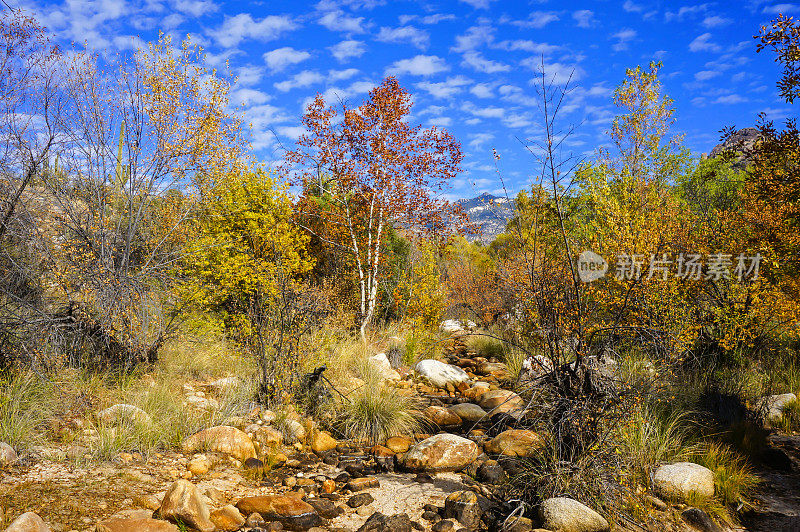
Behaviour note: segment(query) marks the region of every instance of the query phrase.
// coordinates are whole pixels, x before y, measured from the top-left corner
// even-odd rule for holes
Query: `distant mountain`
[[[467,237],[473,241],[480,241],[487,245],[498,235],[504,231],[508,220],[512,217],[514,209],[514,200],[485,193],[474,198],[468,199],[461,199],[456,202],[466,214],[472,226],[480,229],[479,234]]]

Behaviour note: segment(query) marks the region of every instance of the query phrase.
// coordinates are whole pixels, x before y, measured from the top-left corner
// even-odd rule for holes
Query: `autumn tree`
[[[277,183],[274,177],[260,168],[235,169],[207,191],[207,197],[193,226],[193,238],[186,249],[183,271],[185,279],[181,292],[184,302],[207,313],[209,317],[219,319],[228,338],[255,357],[261,371],[263,397],[271,402],[279,399],[298,367],[300,337],[311,324],[314,316],[325,311],[319,300],[313,299],[314,291],[302,284],[302,277],[314,264],[305,251],[309,238],[292,223],[292,203],[285,186]]]
[[[300,166],[296,180],[302,191],[301,203],[304,216],[323,220],[319,237],[328,244],[347,250],[353,259],[359,290],[358,315],[362,339],[375,314],[379,285],[381,281],[387,229],[393,226],[412,231],[441,230],[445,225],[450,205],[439,196],[449,180],[459,172],[462,155],[459,144],[448,132],[434,128],[426,129],[408,124],[412,103],[410,94],[403,89],[395,78],[389,77],[370,92],[366,100],[359,107],[350,107],[344,102],[337,108],[330,106],[319,94],[309,106],[302,120],[308,132],[300,137],[297,148],[287,153],[287,161]]]
[[[184,226],[207,191],[239,165],[246,147],[241,135],[241,119],[231,112],[227,101],[231,83],[205,66],[202,50],[187,40],[176,49],[168,36],[110,64],[97,55],[76,52],[64,73],[70,105],[57,162],[58,170],[44,182],[58,216],[59,239],[51,247],[54,280],[64,302],[58,319],[65,333],[74,336],[70,342],[95,359],[104,357],[127,365],[142,360],[152,361],[175,322],[171,313],[173,274],[186,235]]]

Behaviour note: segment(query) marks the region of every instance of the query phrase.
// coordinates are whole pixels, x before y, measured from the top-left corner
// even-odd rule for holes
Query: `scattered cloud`
[[[394,75],[401,75],[405,74],[421,76],[429,76],[441,72],[450,70],[450,67],[444,59],[434,55],[418,55],[412,58],[395,61],[387,70],[387,74]]]
[[[364,17],[352,17],[347,15],[341,10],[326,12],[318,21],[319,24],[332,31],[347,33],[366,33],[364,21]]]
[[[307,87],[314,84],[322,82],[324,79],[320,73],[310,70],[305,70],[284,81],[280,82],[274,84],[275,88],[282,92],[287,92],[293,89]]]
[[[395,28],[382,27],[376,39],[381,42],[394,43],[406,43],[411,44],[416,47],[423,50],[428,47],[430,41],[430,37],[428,33],[413,26],[403,26]]]
[[[460,0],[460,1],[469,5],[476,9],[488,9],[492,0]]]
[[[267,65],[272,71],[277,72],[281,71],[288,66],[300,63],[310,58],[311,54],[305,51],[301,51],[290,47],[281,47],[273,50],[264,54],[263,57]]]
[[[572,13],[572,18],[576,21],[576,25],[581,28],[588,28],[593,26],[596,22],[593,11],[589,10],[579,10]]]
[[[433,97],[447,99],[463,91],[464,87],[472,82],[471,80],[463,76],[448,77],[445,82],[420,82],[416,84],[417,88],[425,91]]]
[[[480,83],[475,85],[470,89],[470,93],[479,98],[487,99],[488,98],[493,98],[495,95],[490,85],[485,83]]]
[[[794,4],[783,3],[781,4],[777,4],[772,6],[768,6],[763,9],[763,13],[768,14],[784,14],[789,13],[796,12],[800,11],[800,5]]]
[[[209,14],[217,12],[219,10],[219,6],[212,0],[174,0],[170,3],[174,9],[182,13],[190,15],[196,18]]]
[[[695,80],[700,81],[706,81],[714,78],[722,74],[718,71],[708,70],[698,71],[694,76]]]
[[[644,6],[635,3],[631,0],[626,0],[623,5],[623,9],[627,12],[644,12]]]
[[[688,16],[697,16],[706,12],[709,7],[708,3],[694,5],[681,7],[677,12],[665,12],[665,19],[669,22],[682,20]]]
[[[634,29],[626,28],[614,33],[611,37],[616,40],[616,43],[611,46],[614,51],[620,51],[627,50],[630,41],[637,37],[637,33]]]
[[[525,28],[530,28],[541,29],[551,22],[559,20],[559,17],[557,13],[552,11],[533,11],[526,20],[512,22],[516,25]]]
[[[476,49],[493,41],[493,35],[494,29],[486,25],[472,26],[463,34],[455,37],[456,44],[450,49],[455,52],[464,52]]]
[[[477,71],[489,74],[501,72],[508,72],[512,68],[508,65],[497,61],[490,60],[483,57],[479,52],[473,51],[469,51],[464,54],[462,64],[469,66]]]
[[[739,95],[735,94],[731,94],[729,95],[721,96],[716,99],[711,103],[720,104],[733,104],[744,103],[748,101],[747,99]]]
[[[689,45],[689,50],[693,52],[700,52],[704,51],[709,52],[717,52],[721,50],[720,46],[710,41],[712,37],[710,33],[703,33],[694,39]]]
[[[714,28],[724,26],[732,23],[732,19],[722,17],[714,15],[705,17],[701,24],[707,28]]]
[[[261,41],[268,41],[276,39],[286,32],[297,28],[297,24],[287,16],[270,15],[261,19],[255,19],[249,14],[243,13],[232,17],[226,16],[221,26],[215,30],[208,31],[209,35],[215,39],[217,43],[226,48],[237,47],[244,39],[253,39]]]
[[[328,48],[333,56],[339,61],[345,61],[351,58],[361,57],[366,51],[366,47],[363,42],[355,40],[346,40],[340,42],[337,44]]]

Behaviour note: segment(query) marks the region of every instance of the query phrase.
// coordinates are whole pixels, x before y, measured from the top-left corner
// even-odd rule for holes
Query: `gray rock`
[[[542,519],[544,528],[561,532],[607,532],[610,528],[606,519],[590,508],[573,499],[562,497],[548,499],[542,502],[539,509],[540,518]]]
[[[785,394],[773,395],[762,398],[760,404],[761,408],[765,415],[766,420],[771,423],[775,423],[780,421],[783,415],[783,411],[787,404],[798,401],[795,393],[787,393]]]
[[[444,388],[449,384],[456,385],[462,382],[466,382],[470,379],[465,371],[458,367],[435,360],[429,359],[420,361],[415,367],[415,372],[428,381],[430,384],[439,388]]]
[[[392,368],[391,364],[385,353],[381,352],[369,358],[368,361],[370,365],[382,379],[397,381],[401,380],[400,374]]]
[[[411,520],[407,514],[400,514],[392,516],[387,516],[379,512],[374,512],[358,530],[358,532],[411,532],[413,528]]]
[[[723,532],[723,529],[716,523],[715,523],[707,513],[697,508],[689,508],[684,510],[681,515],[685,522],[701,532]]]
[[[658,495],[667,499],[683,502],[687,502],[694,497],[711,498],[714,494],[714,472],[698,464],[686,462],[663,465],[656,470],[653,480],[654,489]]]
[[[432,436],[414,445],[403,457],[402,465],[413,471],[441,472],[448,471],[459,471],[475,461],[479,454],[478,446],[472,441],[453,434],[444,433]]]
[[[144,411],[138,407],[128,404],[116,404],[97,412],[95,415],[98,421],[102,423],[113,424],[126,423],[151,424],[151,417]]]
[[[8,444],[4,442],[0,442],[0,468],[3,468],[13,464],[18,460],[18,456],[13,447]]]
[[[448,407],[449,410],[459,416],[464,422],[473,423],[488,419],[489,417],[486,411],[476,404],[470,403],[462,403]]]

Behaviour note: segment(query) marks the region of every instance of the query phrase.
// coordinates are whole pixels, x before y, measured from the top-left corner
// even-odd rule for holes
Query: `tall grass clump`
[[[21,372],[16,374],[0,377],[0,440],[18,449],[27,447],[43,441],[45,426],[50,413],[52,393],[52,385],[40,378],[32,372]]]
[[[650,473],[659,463],[685,457],[691,450],[691,431],[687,412],[675,413],[664,413],[653,407],[642,407],[620,430],[620,451],[626,462],[628,471],[633,480],[649,488],[650,480]]]
[[[378,444],[393,436],[413,434],[421,429],[424,417],[415,398],[401,395],[393,388],[384,387],[375,377],[368,379],[364,385],[339,404],[338,428],[349,439],[359,442],[366,442],[371,445]]]
[[[477,334],[469,337],[467,341],[467,345],[470,350],[474,351],[477,355],[488,359],[495,358],[499,360],[504,360],[509,349],[502,340],[491,336],[481,334]]]
[[[721,503],[727,506],[735,505],[746,500],[761,480],[753,472],[752,468],[748,463],[745,458],[726,445],[716,442],[709,442],[699,446],[693,457],[696,462],[714,472],[715,478],[715,495]]]

